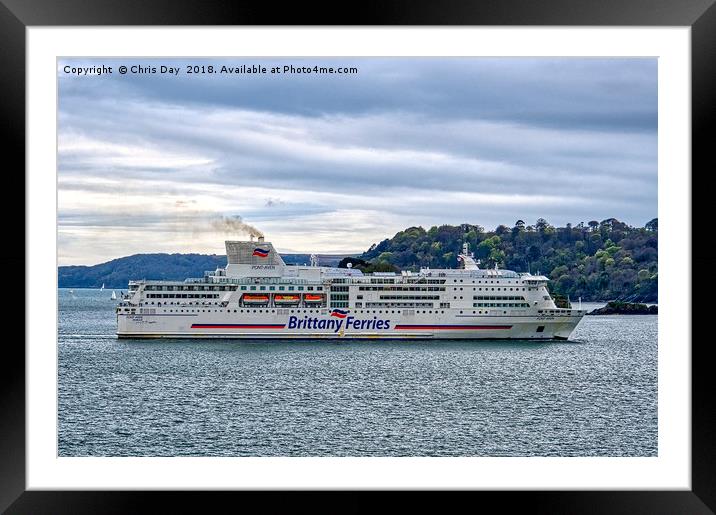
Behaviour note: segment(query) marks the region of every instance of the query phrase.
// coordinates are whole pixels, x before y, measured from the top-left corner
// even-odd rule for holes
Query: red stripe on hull
[[[285,326],[285,324],[263,325],[241,324],[192,324],[191,328],[196,329],[224,329],[228,328],[233,329],[283,329]]]
[[[451,325],[396,325],[395,330],[434,330],[438,329],[451,330],[498,330],[511,329],[512,326],[501,326],[479,325],[461,325],[457,326]]]

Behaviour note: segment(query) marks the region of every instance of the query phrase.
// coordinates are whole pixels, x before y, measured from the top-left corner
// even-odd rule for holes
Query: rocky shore
[[[653,315],[658,314],[658,306],[656,305],[647,306],[646,304],[613,301],[601,308],[595,309],[588,313],[588,315],[608,315],[617,314],[640,315]]]

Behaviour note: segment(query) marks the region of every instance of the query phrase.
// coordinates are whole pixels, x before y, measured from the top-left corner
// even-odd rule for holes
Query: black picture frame
[[[716,0],[497,0],[469,1],[392,0],[339,3],[317,2],[280,5],[264,2],[173,0],[54,0],[0,0],[0,108],[2,113],[4,188],[16,202],[24,203],[25,177],[15,170],[25,169],[25,28],[34,26],[151,25],[420,25],[691,26],[692,116],[692,193],[708,195],[707,177],[716,168],[711,148],[716,108]],[[0,511],[10,514],[144,513],[157,511],[153,504],[161,502],[162,512],[208,511],[227,502],[238,508],[236,496],[241,496],[242,507],[260,492],[26,491],[25,432],[25,353],[17,338],[5,338],[0,371]],[[471,492],[481,503],[493,501],[507,509],[520,505],[534,513],[668,513],[699,514],[716,512],[716,415],[710,378],[709,338],[698,338],[695,331],[676,344],[692,343],[692,489],[688,491],[575,491]],[[3,270],[16,276],[25,264],[25,226],[15,223],[5,228],[14,250],[0,256]],[[292,511],[302,500],[320,510],[325,501],[305,492],[287,492],[280,496],[261,496],[260,503],[270,499],[271,510]],[[706,251],[706,237],[693,231],[691,252],[693,269],[708,277],[716,264]],[[31,309],[39,299],[21,297],[13,287],[13,294],[2,295],[3,311],[16,317],[18,303]],[[692,321],[706,318],[707,301],[699,302],[692,296]],[[362,511],[362,500],[347,500],[344,494],[340,505],[332,505],[335,510]],[[692,221],[708,221],[705,209],[700,211],[692,194]],[[424,502],[425,492],[412,492],[400,502]],[[449,499],[459,503],[465,495],[452,495]],[[13,208],[14,218],[24,205]]]

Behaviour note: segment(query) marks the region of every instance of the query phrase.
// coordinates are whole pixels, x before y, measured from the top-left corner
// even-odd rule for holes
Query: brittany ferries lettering
[[[548,278],[505,270],[480,268],[465,244],[459,258],[463,265],[460,269],[422,269],[418,272],[364,274],[358,269],[321,267],[313,255],[310,266],[287,266],[270,243],[261,238],[257,241],[226,241],[227,265],[198,278],[181,281],[130,281],[128,291],[116,308],[118,338],[195,338],[308,339],[327,338],[458,339],[567,339],[585,314],[583,310],[557,307],[547,289]]]

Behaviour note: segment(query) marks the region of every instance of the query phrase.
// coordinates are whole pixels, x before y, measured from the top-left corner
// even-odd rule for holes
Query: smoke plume
[[[263,237],[264,235],[261,231],[250,225],[243,222],[242,218],[239,216],[226,217],[222,216],[210,221],[211,228],[216,232],[229,233],[242,233],[257,237]]]

